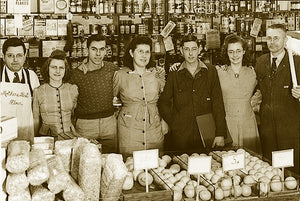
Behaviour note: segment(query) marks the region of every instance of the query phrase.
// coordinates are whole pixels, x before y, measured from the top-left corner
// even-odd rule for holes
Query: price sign
[[[151,150],[134,151],[133,153],[134,165],[134,169],[137,170],[155,168],[157,168],[159,163],[158,162],[158,149],[153,149]]]
[[[211,163],[212,157],[210,156],[198,156],[196,157],[189,157],[188,162],[188,170],[189,174],[202,174],[209,173],[211,170]]]
[[[289,167],[293,167],[294,165],[294,149],[287,149],[289,150],[273,151],[272,154],[272,166],[275,168]]]
[[[226,154],[222,155],[222,161],[223,171],[227,171],[231,170],[242,169],[245,167],[245,154],[243,153],[233,153],[231,154]]]

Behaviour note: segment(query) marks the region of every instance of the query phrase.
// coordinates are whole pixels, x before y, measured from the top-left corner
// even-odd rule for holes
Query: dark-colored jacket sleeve
[[[222,93],[219,78],[217,72],[215,68],[216,67],[211,67],[212,73],[211,79],[212,79],[211,87],[212,105],[213,116],[215,120],[216,128],[215,136],[224,136],[225,139],[227,135],[227,129],[225,117],[225,111],[224,106]]]
[[[168,125],[171,125],[172,121],[172,117],[173,99],[173,94],[174,76],[174,72],[170,72],[168,75],[166,83],[158,101],[158,106],[159,112],[162,118],[166,121]]]

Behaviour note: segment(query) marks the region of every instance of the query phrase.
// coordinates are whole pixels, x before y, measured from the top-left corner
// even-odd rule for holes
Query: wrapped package
[[[14,173],[22,173],[26,171],[29,166],[29,157],[30,145],[28,141],[22,140],[18,140],[20,141],[12,141],[8,144],[7,155],[6,168],[9,172]]]
[[[32,200],[30,201],[54,201],[55,199],[55,194],[50,191],[46,188],[40,185],[38,186],[31,186],[31,190]]]
[[[101,199],[105,200],[106,201],[118,201],[120,196],[122,192],[123,183],[124,183],[127,173],[127,169],[123,161],[122,156],[123,155],[117,154],[109,154],[107,157],[102,176],[101,181]]]
[[[6,201],[7,199],[7,195],[2,189],[0,192],[0,200],[2,201]]]
[[[19,193],[14,194],[10,194],[8,197],[8,201],[31,201],[31,195],[29,189],[30,188],[25,188],[27,189],[17,192]]]
[[[1,148],[0,155],[1,166],[0,169],[0,185],[2,186],[6,178],[7,174],[5,167],[6,154],[6,150],[5,148]]]
[[[49,172],[46,158],[44,153],[43,150],[35,149],[37,150],[31,150],[30,153],[30,165],[27,171],[27,176],[30,184],[35,186],[40,185],[49,179]]]
[[[82,190],[73,179],[74,178],[71,178],[67,186],[67,187],[63,192],[63,197],[65,201],[83,201],[85,197],[84,192]]]
[[[75,142],[75,140],[73,139],[69,140],[60,140],[55,142],[55,148],[54,152],[56,156],[60,157],[60,158],[63,163],[63,165],[66,171],[69,172],[70,172],[71,160],[72,149]]]
[[[6,191],[9,195],[16,194],[20,192],[25,190],[29,185],[29,183],[28,179],[25,174],[25,172],[23,173],[16,173],[18,174],[13,173],[9,173],[7,177],[6,184]]]
[[[81,153],[80,158],[79,170],[78,179],[78,183],[85,195],[85,200],[94,201],[99,201],[100,190],[101,168],[101,154],[96,144],[89,143],[84,146]]]
[[[49,173],[49,178],[47,182],[48,184],[48,188],[52,193],[56,194],[66,189],[68,183],[70,179],[70,177],[68,173],[66,172],[60,159],[60,158],[54,155],[52,157],[48,158],[47,163],[48,163]]]
[[[84,146],[84,145],[89,143],[89,140],[85,138],[78,138],[75,142],[73,148],[72,156],[71,167],[71,176],[76,180],[74,181],[78,181],[79,164],[80,162],[80,155]]]

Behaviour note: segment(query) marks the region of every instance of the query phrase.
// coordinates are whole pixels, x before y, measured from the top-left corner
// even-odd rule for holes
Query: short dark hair
[[[242,63],[244,65],[248,64],[250,60],[250,54],[249,56],[248,46],[245,40],[241,37],[235,34],[231,34],[227,36],[226,36],[224,40],[224,42],[222,46],[221,53],[222,57],[221,57],[223,61],[222,60],[222,64],[225,64],[230,65],[230,61],[228,55],[228,48],[229,44],[235,43],[239,43],[241,44],[243,49],[245,52]]]
[[[195,35],[189,34],[185,35],[184,35],[180,43],[180,46],[183,47],[184,43],[188,42],[192,42],[192,41],[197,43],[197,45],[199,48],[201,44],[202,46],[201,41],[202,40],[198,40],[198,39]]]
[[[286,25],[284,24],[273,24],[269,26],[268,25],[268,29],[279,29],[286,33],[287,31]]]
[[[91,43],[94,41],[105,41],[106,45],[107,44],[107,40],[105,36],[98,34],[94,35],[91,35],[87,40],[87,48],[89,48]]]
[[[65,64],[65,74],[63,78],[63,82],[66,82],[70,77],[71,70],[67,60],[66,57],[66,53],[64,51],[56,49],[57,50],[54,50],[46,61],[43,65],[41,71],[41,73],[45,83],[49,83],[50,78],[49,77],[49,68],[51,61],[55,59],[58,60],[63,60]]]
[[[150,38],[146,36],[135,36],[128,45],[126,49],[125,54],[123,60],[124,58],[124,65],[132,70],[134,70],[133,61],[133,59],[130,54],[130,49],[133,53],[134,52],[138,45],[145,44],[150,46],[150,48],[151,54],[149,63],[146,66],[147,69],[155,66],[155,62],[153,61],[152,50],[152,42],[151,38]]]
[[[3,44],[2,51],[5,56],[6,53],[8,48],[11,47],[15,47],[22,46],[24,54],[26,53],[26,48],[24,42],[20,39],[16,37],[12,37],[14,38],[10,38],[6,40],[5,41]]]

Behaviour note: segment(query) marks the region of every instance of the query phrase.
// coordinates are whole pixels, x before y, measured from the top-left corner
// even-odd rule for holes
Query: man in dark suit
[[[286,27],[281,24],[273,24],[267,28],[266,35],[267,39],[267,43],[270,53],[265,54],[257,59],[255,69],[257,74],[258,84],[260,90],[262,94],[262,100],[260,112],[261,123],[260,128],[260,138],[261,136],[263,154],[266,158],[271,159],[272,151],[288,149],[294,149],[294,166],[293,171],[299,174],[299,170],[300,122],[300,87],[293,87],[291,75],[289,59],[287,50],[285,48],[287,40]],[[300,56],[294,56],[294,60],[298,83],[300,82]]]

